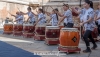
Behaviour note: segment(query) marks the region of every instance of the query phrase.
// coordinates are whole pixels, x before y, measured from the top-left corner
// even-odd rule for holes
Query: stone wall
[[[3,20],[7,17],[11,18],[9,19],[14,19],[9,13],[9,12],[15,15],[18,10],[19,12],[19,10],[25,12],[27,12],[27,6],[23,5],[15,4],[10,3],[0,2],[0,19],[4,19]],[[19,8],[20,9],[18,9],[18,8]]]

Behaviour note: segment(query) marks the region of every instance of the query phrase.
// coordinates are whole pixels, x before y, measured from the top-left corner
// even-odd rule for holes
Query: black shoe
[[[82,51],[85,53],[88,53],[92,51],[89,49],[87,49]]]
[[[94,45],[91,49],[93,50],[97,48],[97,45]]]

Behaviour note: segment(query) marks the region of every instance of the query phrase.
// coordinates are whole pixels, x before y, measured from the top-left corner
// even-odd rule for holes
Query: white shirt
[[[80,18],[81,23],[83,20],[83,16],[85,13],[85,8],[83,8],[80,12],[79,16]]]
[[[23,24],[23,19],[24,19],[23,15],[19,15],[18,19],[17,17],[18,23],[19,24]]]
[[[86,23],[84,24],[85,30],[89,30],[93,31],[94,27],[94,10],[91,8],[85,10],[85,14],[83,16],[83,22],[85,22],[90,18],[92,18],[92,21],[88,23]]]
[[[66,16],[65,20],[64,18],[64,23],[67,23],[65,24],[69,23],[73,23],[73,20],[72,13],[68,8],[68,10],[64,12],[64,16]]]
[[[45,22],[45,17],[43,13],[39,13],[38,15],[38,19],[42,19],[37,23],[40,25],[44,24]]]
[[[51,16],[52,20],[51,19],[52,23],[52,26],[57,26],[58,20],[56,14],[52,14]]]
[[[35,17],[33,13],[31,12],[29,12],[27,13],[30,18],[30,22],[34,22],[35,21]]]

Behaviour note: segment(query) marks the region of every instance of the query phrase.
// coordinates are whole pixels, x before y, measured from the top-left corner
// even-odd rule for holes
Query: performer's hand
[[[80,23],[80,26],[83,26],[83,23]]]
[[[25,21],[28,22],[28,20]]]
[[[75,7],[71,7],[72,10],[76,8]]]
[[[16,21],[17,20],[13,21],[16,22]]]
[[[58,22],[58,25],[60,25],[60,22]]]
[[[93,20],[96,21],[96,19]]]

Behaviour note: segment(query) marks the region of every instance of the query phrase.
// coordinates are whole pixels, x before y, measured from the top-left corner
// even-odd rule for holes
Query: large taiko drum
[[[33,33],[35,29],[35,26],[31,24],[25,24],[24,23],[23,28],[24,33]]]
[[[80,38],[79,31],[77,28],[62,28],[60,32],[60,37],[59,42],[60,40],[60,46],[67,47],[78,47]]]
[[[13,24],[4,24],[4,33],[9,32],[7,33],[12,33],[13,31]]]
[[[57,26],[46,26],[46,30],[45,33],[46,31],[45,36],[47,38],[53,38],[51,39],[55,38],[59,38],[60,34],[60,28]]]
[[[23,25],[21,24],[14,24],[14,28],[13,26],[14,31],[23,31]]]

